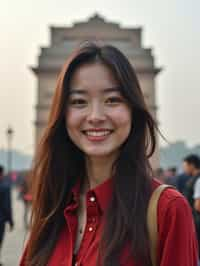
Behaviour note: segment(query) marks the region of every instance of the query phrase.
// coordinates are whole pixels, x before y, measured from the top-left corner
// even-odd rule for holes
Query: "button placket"
[[[97,205],[96,198],[94,194],[90,192],[89,191],[86,197],[87,213],[87,220],[85,230],[80,247],[78,257],[78,262],[81,262],[82,260],[86,255],[86,251],[88,251],[91,244],[94,239],[96,230],[97,228],[97,224],[99,213],[98,207]]]
[[[88,198],[87,213],[87,223],[86,230],[91,233],[95,232],[96,228],[95,220],[96,221],[97,219],[93,216],[97,216],[97,206],[96,199],[94,195],[90,195],[90,197],[88,194]]]
[[[89,202],[95,202],[96,200],[94,196],[91,196],[89,200],[91,201]]]

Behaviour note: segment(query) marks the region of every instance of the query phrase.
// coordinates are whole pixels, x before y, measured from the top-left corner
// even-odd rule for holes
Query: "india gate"
[[[50,27],[50,45],[47,47],[41,48],[37,66],[32,68],[37,78],[37,89],[35,131],[35,143],[37,143],[47,122],[49,110],[58,74],[62,66],[65,62],[69,54],[82,42],[88,40],[100,40],[104,43],[113,45],[120,49],[128,58],[133,65],[135,69],[148,106],[155,119],[157,116],[155,78],[161,69],[156,67],[154,64],[154,58],[152,54],[152,49],[143,47],[142,44],[142,28],[125,28],[114,22],[109,22],[96,13],[86,21],[75,23],[70,27]],[[158,147],[151,161],[154,168],[159,167],[159,160]]]

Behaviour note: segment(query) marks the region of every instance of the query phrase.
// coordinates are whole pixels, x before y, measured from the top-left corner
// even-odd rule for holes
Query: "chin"
[[[100,153],[95,152],[93,153],[85,152],[85,155],[91,158],[94,157],[94,158],[99,157],[106,157],[112,154],[108,153],[102,153],[104,152]]]
[[[97,148],[94,152],[94,149],[93,151],[89,150],[91,151],[88,150],[82,151],[86,154],[85,155],[91,158],[93,157],[95,158],[99,157],[99,158],[112,156],[116,154],[117,154],[116,149],[115,151],[113,150],[107,151],[109,150],[105,151],[101,150],[103,151],[97,151]]]

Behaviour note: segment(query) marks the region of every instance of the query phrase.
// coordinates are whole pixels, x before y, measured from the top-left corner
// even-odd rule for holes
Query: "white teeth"
[[[85,135],[97,137],[109,135],[111,132],[109,131],[103,131],[99,132],[93,131],[86,131],[85,133],[87,134]]]

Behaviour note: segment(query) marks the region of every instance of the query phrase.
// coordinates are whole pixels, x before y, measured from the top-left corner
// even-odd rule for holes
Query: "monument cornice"
[[[37,75],[45,73],[49,74],[50,73],[56,73],[56,75],[59,71],[60,73],[61,68],[59,67],[31,67],[31,69],[35,75]],[[143,73],[148,74],[152,74],[156,75],[162,71],[162,68],[135,68],[136,72],[136,73],[141,74],[139,73],[145,74]]]

